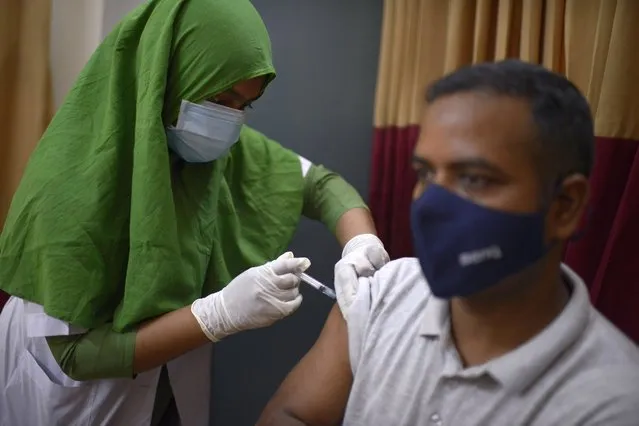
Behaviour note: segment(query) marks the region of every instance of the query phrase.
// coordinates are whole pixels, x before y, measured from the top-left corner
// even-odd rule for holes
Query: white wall
[[[56,108],[60,105],[73,83],[76,77],[88,60],[102,38],[103,18],[105,0],[52,0],[51,45],[50,55],[54,102]],[[109,0],[117,2],[121,0]]]
[[[144,0],[109,0],[105,2],[104,12],[102,22],[102,36],[105,37],[120,20],[128,13],[136,7],[144,2]]]
[[[59,107],[67,93],[72,86],[77,76],[101,41],[122,18],[130,11],[143,2],[143,0],[52,0],[51,49],[50,55],[54,101],[55,107]]]

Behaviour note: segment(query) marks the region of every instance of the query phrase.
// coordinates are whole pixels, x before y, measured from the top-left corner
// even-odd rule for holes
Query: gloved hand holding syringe
[[[332,289],[305,273],[301,273],[297,276],[304,282],[308,284],[325,295],[334,300],[336,300],[336,293]]]

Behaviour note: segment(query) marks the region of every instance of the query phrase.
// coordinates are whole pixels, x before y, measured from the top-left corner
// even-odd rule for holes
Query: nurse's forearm
[[[367,209],[361,208],[355,208],[344,213],[338,220],[334,234],[343,248],[349,240],[358,235],[363,234],[371,234],[376,235],[376,229],[371,214]]]
[[[117,333],[112,330],[112,324],[105,324],[82,334],[47,337],[48,345],[53,356],[63,372],[69,377],[77,381],[120,378],[133,378],[133,363],[135,346],[136,332]]]
[[[135,374],[158,367],[179,356],[209,342],[187,306],[178,310],[149,321],[142,325],[138,330],[125,333],[117,333],[112,330],[111,323],[78,335],[46,337],[52,354],[64,373],[72,379],[79,381],[119,378],[132,378]]]
[[[136,336],[133,369],[136,374],[161,366],[169,361],[210,342],[201,329],[197,321],[191,312],[190,306],[186,306],[145,323],[139,328]]]

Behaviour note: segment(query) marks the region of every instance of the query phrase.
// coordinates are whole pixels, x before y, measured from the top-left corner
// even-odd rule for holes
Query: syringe
[[[320,282],[312,277],[305,273],[301,273],[299,276],[301,280],[308,284],[330,298],[336,301],[336,295],[334,291],[330,288]]]

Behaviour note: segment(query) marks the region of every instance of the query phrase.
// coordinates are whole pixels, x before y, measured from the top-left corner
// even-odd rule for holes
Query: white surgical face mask
[[[177,126],[167,128],[167,139],[170,148],[187,162],[199,163],[210,162],[222,156],[238,141],[241,128],[245,120],[245,112],[205,101],[200,104],[196,104],[182,100]]]

